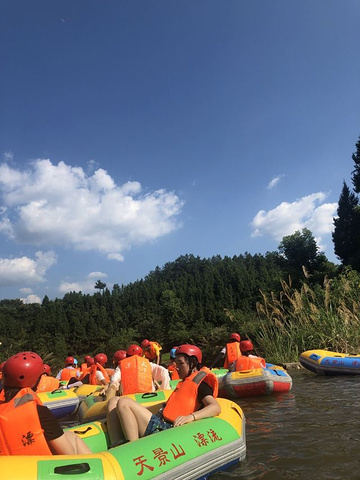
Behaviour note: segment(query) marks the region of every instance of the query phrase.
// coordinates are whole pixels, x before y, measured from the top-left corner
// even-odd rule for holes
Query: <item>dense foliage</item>
[[[207,259],[186,255],[153,271],[144,279],[125,286],[114,285],[112,292],[102,285],[101,291],[90,295],[74,292],[66,294],[62,299],[49,300],[46,296],[41,305],[35,304],[25,305],[19,300],[4,300],[0,302],[0,327],[2,334],[2,356],[7,356],[19,350],[28,349],[34,350],[43,356],[51,354],[57,362],[68,354],[82,355],[105,351],[109,356],[117,349],[126,347],[131,341],[140,341],[145,337],[159,341],[166,351],[176,344],[186,341],[202,342],[214,328],[223,326],[236,329],[239,325],[232,325],[225,309],[239,311],[239,320],[254,318],[256,302],[260,300],[260,290],[277,289],[283,274],[279,264],[279,256],[275,253],[269,253],[264,256],[247,254],[229,258],[214,257]],[[227,335],[225,328],[221,336]]]
[[[334,249],[337,256],[345,266],[350,266],[360,272],[360,210],[358,193],[360,193],[360,138],[356,144],[356,152],[351,156],[354,163],[354,169],[352,173],[352,182],[354,188],[352,192],[344,181],[341,194],[339,198],[337,213],[337,218],[334,219],[334,230],[332,236],[334,244]]]

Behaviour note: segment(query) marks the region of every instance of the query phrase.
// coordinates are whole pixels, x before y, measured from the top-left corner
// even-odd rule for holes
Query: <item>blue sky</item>
[[[0,55],[1,59],[0,96],[2,114],[0,120],[0,298],[22,298],[26,302],[41,301],[44,295],[61,298],[68,291],[94,292],[94,283],[99,278],[111,288],[114,283],[126,284],[146,276],[150,271],[187,253],[203,257],[263,253],[276,250],[282,237],[305,227],[309,228],[330,260],[335,260],[331,238],[332,221],[344,179],[351,185],[352,155],[360,132],[360,92],[359,31],[360,3],[356,0],[218,0],[44,1],[6,0],[2,2],[0,33]]]

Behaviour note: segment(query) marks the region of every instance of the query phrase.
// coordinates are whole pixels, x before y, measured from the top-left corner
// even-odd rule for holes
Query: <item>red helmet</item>
[[[2,374],[2,381],[3,385],[8,387],[23,388],[27,387],[31,388],[35,385],[39,378],[43,373],[43,362],[40,356],[34,352],[26,351],[14,355],[8,359],[3,367]]]
[[[73,365],[74,363],[74,359],[75,361],[74,357],[70,356],[66,357],[65,361],[65,365]]]
[[[89,355],[85,355],[87,356],[84,356],[84,359],[85,363],[91,358],[93,358]]]
[[[95,361],[93,357],[89,356],[88,357],[86,361],[86,365],[89,367],[95,364]]]
[[[176,355],[183,354],[190,356],[195,356],[200,364],[202,361],[202,353],[200,349],[197,346],[189,344],[184,344],[177,347],[176,354]]]
[[[131,356],[135,355],[142,356],[142,348],[139,346],[135,344],[133,344],[129,346],[126,352],[127,356]]]
[[[237,333],[232,333],[230,336],[230,340],[234,340],[238,342],[240,342],[241,338],[239,334]]]
[[[144,339],[141,343],[141,348],[144,349],[148,347],[149,345],[150,347],[150,341],[148,339]]]
[[[51,375],[51,367],[47,364],[43,364],[43,373],[48,374],[46,375]]]
[[[108,360],[106,354],[102,353],[98,353],[94,358],[95,363],[99,363],[102,366],[104,366]]]
[[[117,364],[117,363],[126,358],[127,352],[124,350],[119,350],[115,352],[113,356],[113,362]]]
[[[254,348],[252,342],[249,340],[244,340],[240,342],[240,348],[241,352],[245,352],[252,351]]]

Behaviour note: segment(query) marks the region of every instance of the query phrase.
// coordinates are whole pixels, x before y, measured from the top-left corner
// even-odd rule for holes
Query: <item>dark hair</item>
[[[6,403],[12,400],[17,394],[21,389],[22,388],[14,387],[8,387],[4,386],[4,391],[5,403]]]

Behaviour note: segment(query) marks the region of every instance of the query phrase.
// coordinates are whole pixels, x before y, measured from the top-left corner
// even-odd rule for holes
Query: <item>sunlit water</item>
[[[212,476],[212,480],[236,479],[253,480],[257,479],[268,480],[360,480],[360,375],[329,377],[318,376],[305,370],[289,371],[293,379],[293,390],[286,394],[238,400],[246,416],[247,436],[247,457],[245,461],[224,472]]]

